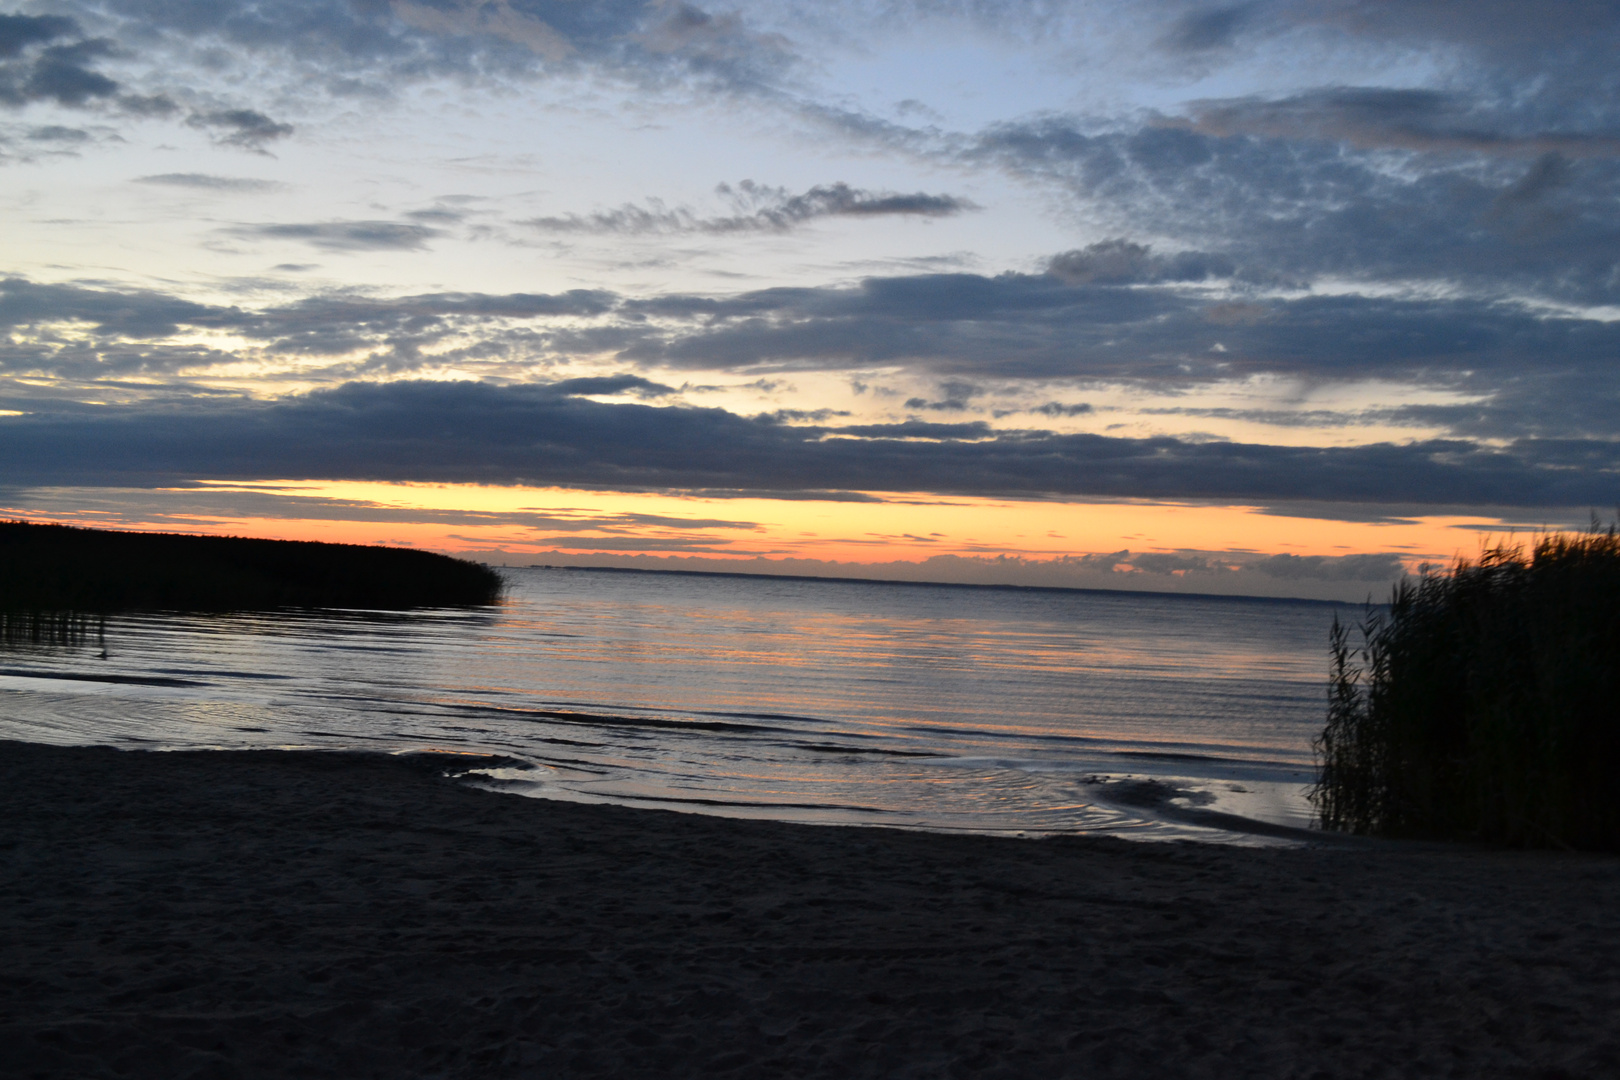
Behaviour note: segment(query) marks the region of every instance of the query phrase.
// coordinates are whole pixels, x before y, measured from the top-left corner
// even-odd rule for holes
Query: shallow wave
[[[534,795],[845,823],[1017,832],[1100,831],[1139,836],[1248,837],[1309,824],[1310,740],[1322,723],[1324,646],[1332,609],[1323,605],[1106,594],[1046,594],[846,583],[532,570],[512,572],[512,598],[499,609],[424,613],[304,612],[209,617],[147,614],[109,619],[104,646],[12,650],[0,673],[0,735],[10,738],[165,748],[291,746],[495,753],[534,765],[536,777],[507,777],[505,789]],[[1121,783],[1161,784],[1183,794],[1156,800],[1118,798]]]

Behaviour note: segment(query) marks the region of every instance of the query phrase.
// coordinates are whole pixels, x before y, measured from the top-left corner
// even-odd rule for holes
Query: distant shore
[[[1300,597],[1137,589],[1113,589],[1094,587],[982,582],[954,582],[917,579],[659,568],[627,566],[532,563],[505,567],[509,569],[542,569],[546,570],[682,576],[709,578],[731,578],[896,586],[1037,593],[1088,594],[1110,597],[1186,598],[1204,600],[1246,602],[1257,601],[1337,607],[1369,605],[1340,600]]]
[[[1602,1076],[1620,1063],[1620,861],[1612,857],[1370,845],[1254,849],[1081,838],[1033,841],[747,821],[526,799],[474,789],[439,775],[440,757],[274,752],[147,753],[0,742],[0,1074],[49,1077],[1291,1076]]]

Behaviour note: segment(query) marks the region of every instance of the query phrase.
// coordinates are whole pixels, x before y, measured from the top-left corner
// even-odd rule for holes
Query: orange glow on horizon
[[[868,502],[711,497],[694,495],[412,483],[279,481],[242,483],[217,481],[171,493],[219,506],[218,511],[153,515],[145,520],[87,510],[67,515],[7,509],[7,515],[106,527],[409,546],[506,562],[556,562],[597,555],[686,555],[714,559],[804,559],[857,565],[922,560],[941,555],[1018,558],[1039,561],[1101,553],[1231,553],[1234,557],[1288,553],[1307,557],[1396,552],[1412,568],[1422,561],[1447,563],[1459,554],[1477,555],[1483,530],[1510,528],[1499,520],[1439,515],[1380,523],[1283,516],[1250,506],[1138,501],[1041,501],[884,494]],[[252,495],[258,508],[269,495],[277,505],[276,516],[231,511],[231,496]]]

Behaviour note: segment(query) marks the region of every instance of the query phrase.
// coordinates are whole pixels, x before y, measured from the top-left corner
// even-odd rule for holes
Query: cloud
[[[65,127],[58,125],[50,125],[30,130],[26,136],[30,141],[41,142],[52,142],[66,144],[76,144],[88,142],[93,138],[90,133],[81,129]]]
[[[73,19],[57,16],[31,16],[16,14],[10,15],[0,14],[0,59],[11,59],[21,55],[29,46],[42,45],[57,39],[77,35],[79,26]]]
[[[139,486],[202,477],[221,479],[313,478],[691,489],[926,491],[961,495],[1192,498],[1266,503],[1287,500],[1566,507],[1608,505],[1620,467],[1620,442],[1525,439],[1500,448],[1456,440],[1323,448],[1018,432],[997,434],[977,425],[879,425],[838,429],[785,426],[712,409],[601,403],[541,386],[497,387],[473,383],[398,382],[386,384],[351,384],[280,401],[45,410],[0,419],[0,449],[12,484]]]
[[[145,94],[124,92],[122,84],[94,68],[97,63],[108,58],[131,59],[133,55],[110,37],[86,37],[78,19],[62,16],[16,15],[0,15],[0,106],[22,107],[37,102],[51,102],[63,107],[80,108],[111,105],[128,117],[169,117],[181,109],[167,93]],[[195,110],[187,120],[188,125],[213,132],[216,142],[264,153],[265,144],[293,133],[293,128],[250,108]],[[86,11],[91,20],[104,21],[106,10]],[[129,34],[132,39],[148,38],[150,34]]]
[[[91,324],[97,333],[142,339],[159,338],[175,334],[181,325],[211,326],[240,315],[240,311],[191,302],[169,295],[148,290],[98,290],[69,285],[39,284],[16,278],[0,280],[0,327],[11,329],[71,321]]]
[[[444,231],[423,225],[374,220],[310,223],[260,224],[233,227],[225,231],[237,236],[302,241],[322,250],[344,252],[380,250],[422,250],[428,240],[444,235]]]
[[[1191,103],[1192,129],[1217,136],[1252,135],[1283,139],[1325,139],[1370,149],[1395,148],[1429,152],[1457,151],[1523,155],[1555,152],[1577,156],[1620,154],[1620,132],[1543,131],[1517,132],[1505,128],[1516,119],[1473,105],[1460,94],[1432,89],[1367,87],[1326,87],[1280,99],[1244,98]]]
[[[778,82],[784,72],[793,68],[799,60],[787,39],[779,34],[754,32],[738,13],[712,14],[687,2],[654,6],[650,11],[663,13],[663,18],[654,18],[632,38],[651,55],[679,59],[695,73],[707,75],[734,89],[770,86]]]
[[[930,422],[912,419],[901,423],[852,425],[835,428],[833,432],[838,435],[868,439],[948,441],[969,440],[979,440],[995,437],[988,423],[981,421],[950,424]]]
[[[973,202],[959,197],[922,193],[900,194],[884,192],[875,193],[853,188],[842,182],[826,186],[816,186],[801,194],[791,196],[782,188],[770,189],[744,181],[736,190],[740,201],[745,195],[748,202],[762,204],[755,214],[773,220],[795,221],[824,216],[874,217],[896,215],[901,216],[944,217],[979,208]],[[722,184],[720,191],[729,194],[733,190]]]
[[[256,193],[276,190],[286,186],[278,182],[252,178],[228,177],[201,173],[189,172],[148,175],[137,178],[132,182],[153,185],[180,187],[205,190]]]
[[[1538,130],[1490,135],[1386,124],[1378,130],[1386,145],[1361,147],[1327,138],[1342,129],[1302,126],[1286,138],[1233,129],[1225,134],[1167,120],[1102,128],[1074,117],[1048,116],[989,126],[956,155],[959,161],[995,164],[1022,178],[1058,185],[1118,234],[1173,238],[1175,247],[1211,254],[1202,271],[1216,277],[1232,266],[1242,281],[1298,289],[1325,278],[1351,282],[1424,282],[1477,297],[1546,299],[1563,303],[1603,305],[1620,303],[1620,222],[1610,210],[1620,195],[1620,158],[1598,134]],[[1432,147],[1443,134],[1455,146],[1511,148],[1512,154],[1470,150],[1467,165],[1449,155],[1420,155],[1395,165],[1387,156],[1399,131]],[[1554,151],[1562,162],[1555,183],[1534,187],[1536,214],[1503,215],[1504,204],[1532,173],[1546,173]],[[1101,261],[1098,252],[1081,269]]]
[[[592,70],[645,87],[697,85],[727,93],[769,93],[798,62],[786,38],[754,29],[741,13],[711,13],[694,5],[648,0],[373,0],[361,3],[327,0],[264,4],[249,0],[210,0],[206,3],[161,4],[143,0],[55,0],[113,39],[148,49],[156,81],[216,84],[222,75],[233,82],[279,76],[288,91],[305,94],[390,96],[413,84],[446,77],[485,82],[525,81]]]
[[[36,370],[85,377],[110,358],[140,351],[153,358],[172,348],[163,342],[184,327],[232,331],[291,355],[339,354],[360,349],[434,340],[464,326],[493,335],[501,323],[558,317],[591,317],[609,312],[618,301],[611,293],[581,289],[559,294],[435,293],[386,298],[337,293],[310,297],[288,304],[258,309],[202,304],[150,290],[115,290],[63,284],[44,284],[14,278],[0,280],[0,329],[25,330],[43,339],[39,344],[0,346],[0,370]],[[163,367],[173,368],[198,363],[197,351],[187,346]],[[89,341],[85,329],[66,337],[59,329],[67,324],[88,328]]]
[[[1044,415],[1055,418],[1060,417],[1071,417],[1088,414],[1094,411],[1093,406],[1088,403],[1065,404],[1053,401],[1031,408],[1030,412]]]
[[[194,113],[186,120],[189,126],[215,132],[215,141],[222,145],[229,145],[263,153],[265,144],[291,135],[294,129],[291,125],[275,121],[260,112],[249,109],[225,109]]]
[[[543,384],[545,391],[564,396],[614,396],[628,394],[645,399],[663,397],[678,393],[677,389],[626,373],[612,376],[576,378]]]
[[[78,23],[69,17],[14,15],[0,15],[0,105],[19,107],[35,102],[49,101],[67,107],[81,107],[116,94],[120,84],[90,67],[94,62],[113,53],[111,41],[82,37]]]
[[[1230,46],[1239,32],[1249,20],[1253,4],[1190,11],[1180,16],[1160,39],[1161,47],[1176,53],[1198,53]]]
[[[1254,568],[1269,576],[1292,581],[1304,579],[1360,581],[1388,581],[1401,576],[1403,569],[1399,558],[1392,554],[1367,554],[1332,557],[1324,556],[1302,556],[1285,553],[1263,558],[1254,564]]]
[[[499,324],[557,317],[577,318],[601,315],[611,310],[617,301],[613,294],[594,290],[575,290],[558,294],[526,294],[434,293],[388,298],[336,294],[311,297],[288,304],[231,316],[232,324],[247,336],[270,344],[276,350],[305,354],[337,353],[391,343],[432,341],[462,327],[493,334]]]
[[[825,408],[811,410],[784,408],[758,414],[755,419],[767,422],[781,424],[809,423],[824,424],[829,420],[853,415],[850,411]]]
[[[910,409],[962,413],[976,406],[985,388],[1016,387],[1024,403],[1052,392],[1041,383],[1108,383],[1173,393],[1265,376],[1300,380],[1307,385],[1384,382],[1383,405],[1339,408],[1173,406],[1183,414],[1287,426],[1393,424],[1444,431],[1463,439],[1620,439],[1620,323],[1554,314],[1520,305],[1456,299],[1308,295],[1239,301],[1212,299],[1175,281],[1156,285],[1068,284],[1050,274],[924,275],[869,279],[846,287],[765,289],[722,297],[679,295],[639,298],[592,290],[553,294],[432,293],[391,297],[334,292],[261,308],[200,304],[161,292],[0,280],[0,327],[27,330],[0,348],[0,371],[88,379],[138,365],[144,371],[171,371],[224,360],[168,340],[185,327],[233,332],[275,355],[334,357],[332,371],[303,377],[348,378],[372,369],[402,374],[435,362],[430,349],[447,342],[498,379],[508,357],[526,380],[532,364],[586,355],[616,357],[626,372],[642,365],[691,370],[860,372],[891,367],[934,382],[936,394],[896,400]],[[997,415],[1075,416],[1085,407],[1054,401],[1031,409],[1018,400],[997,406]],[[1447,393],[1450,403],[1390,405],[1389,384]]]
[[[1538,63],[1542,67],[1550,54],[1559,56],[1582,76],[1587,62],[1611,56],[1613,44],[1620,35],[1611,4],[1603,0],[1567,0],[1559,6],[1556,18],[1539,17],[1540,10],[1519,0],[1477,0],[1466,5],[1421,4],[1398,7],[1376,0],[1291,0],[1273,7],[1267,20],[1278,32],[1301,26],[1317,26],[1372,42],[1435,48],[1460,47],[1473,52],[1473,60],[1511,69]],[[1548,73],[1554,80],[1571,77],[1567,71],[1552,70]]]
[[[1550,152],[1545,154],[1517,181],[1499,196],[1498,203],[1528,203],[1538,201],[1550,192],[1566,185],[1570,179],[1570,163],[1559,154]]]
[[[180,111],[180,106],[171,98],[165,94],[121,94],[116,101],[120,111],[127,115],[142,118],[169,118]]]
[[[1455,420],[1480,425],[1470,433],[1486,437],[1490,425],[1514,425],[1535,417],[1545,426],[1533,431],[1498,428],[1496,434],[1552,434],[1579,418],[1583,426],[1563,434],[1620,435],[1620,424],[1601,421],[1599,406],[1620,383],[1612,358],[1620,354],[1620,323],[1547,314],[1517,305],[1448,299],[1309,295],[1233,303],[1166,286],[1068,285],[1050,275],[927,275],[871,279],[848,288],[760,290],[723,299],[675,296],[622,302],[622,313],[649,321],[620,323],[606,336],[555,334],[556,349],[615,349],[622,361],[705,369],[722,366],[739,371],[859,371],[891,365],[966,385],[989,379],[1093,381],[1177,389],[1265,374],[1332,382],[1393,381],[1478,396]],[[966,408],[968,397],[917,398],[909,407]],[[1451,422],[1437,411],[1424,424]]]
[[[1217,573],[1226,568],[1218,563],[1213,563],[1209,557],[1165,552],[1132,553],[1120,561],[1137,571],[1152,574]]]
[[[958,380],[948,380],[940,385],[941,400],[931,401],[921,398],[911,398],[904,403],[907,409],[922,409],[936,411],[964,411],[969,408],[972,399],[984,394],[984,389],[974,383]]]
[[[671,208],[654,199],[643,205],[627,204],[612,210],[532,219],[522,223],[545,232],[643,235],[685,233],[728,234],[758,232],[782,232],[817,219],[833,217],[865,217],[894,216],[928,218],[944,217],[978,209],[971,201],[953,196],[922,193],[874,192],[853,188],[843,182],[816,186],[797,194],[745,180],[735,187],[722,183],[716,191],[732,204],[733,214],[703,217],[686,208]]]
[[[563,34],[539,17],[513,8],[506,0],[481,3],[428,4],[405,0],[394,0],[391,6],[394,15],[413,28],[437,36],[499,39],[519,46],[547,60],[559,61],[574,53],[576,49]]]
[[[582,536],[574,535],[525,537],[519,542],[525,546],[534,545],[572,551],[627,551],[631,552],[654,551],[666,551],[712,553],[724,552],[730,539],[699,535],[687,537],[654,536],[640,534],[629,536]]]
[[[1141,284],[1171,282],[1200,282],[1213,277],[1231,277],[1235,271],[1232,262],[1224,257],[1201,252],[1182,252],[1168,257],[1154,254],[1150,246],[1120,238],[1096,243],[1082,249],[1069,251],[1053,256],[1047,264],[1047,273],[1070,285],[1103,284]]]
[[[199,519],[223,517],[378,522],[433,522],[480,526],[497,525],[556,533],[593,533],[646,535],[648,530],[726,530],[732,532],[760,531],[760,523],[738,519],[607,511],[590,508],[556,508],[491,511],[400,506],[396,504],[313,495],[274,486],[239,487],[211,484],[180,484],[164,490],[99,488],[30,492],[31,508],[44,514],[87,515],[103,526],[129,524],[163,525],[182,530],[195,528]],[[15,489],[0,487],[0,497],[16,495]]]

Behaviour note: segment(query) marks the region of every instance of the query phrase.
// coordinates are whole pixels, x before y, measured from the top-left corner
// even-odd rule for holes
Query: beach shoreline
[[[138,752],[8,742],[0,753],[0,1074],[23,1077],[810,1076],[1599,1076],[1620,1074],[1620,859],[1609,856],[1370,844],[1250,848],[1079,837],[1034,840],[750,820],[508,796],[444,778],[431,756],[265,751]]]

